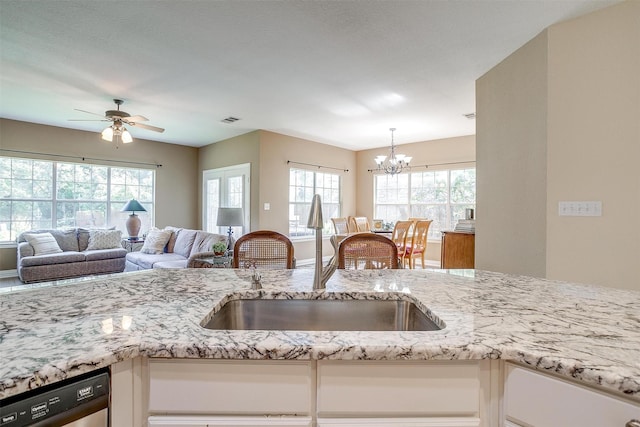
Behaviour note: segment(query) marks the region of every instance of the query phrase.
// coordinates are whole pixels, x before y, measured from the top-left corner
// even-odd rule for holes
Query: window
[[[307,223],[313,196],[319,193],[322,203],[322,211],[324,223],[323,234],[332,234],[331,218],[341,216],[341,199],[340,176],[336,174],[323,173],[291,168],[290,173],[289,202],[289,234],[291,238],[299,237],[314,236],[315,230],[307,228]]]
[[[99,165],[80,164],[5,157],[0,157],[0,241],[14,241],[20,233],[33,229],[75,227],[114,227],[125,231],[125,222],[129,213],[119,211],[129,199],[136,198],[148,211],[137,213],[142,221],[142,230],[147,230],[153,222],[155,170],[112,167]]]
[[[403,173],[395,175],[375,175],[375,196],[374,205],[375,217],[388,222],[393,222],[411,217],[425,218],[434,220],[429,229],[429,238],[439,239],[441,230],[453,229],[457,220],[464,218],[466,208],[475,208],[475,168],[414,172]]]

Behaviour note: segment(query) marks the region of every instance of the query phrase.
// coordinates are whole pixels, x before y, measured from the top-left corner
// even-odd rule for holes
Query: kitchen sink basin
[[[400,300],[351,300],[299,299],[278,300],[270,299],[241,299],[228,301],[206,324],[205,328],[219,330],[301,330],[324,331],[432,331],[442,329],[429,318],[412,302]]]

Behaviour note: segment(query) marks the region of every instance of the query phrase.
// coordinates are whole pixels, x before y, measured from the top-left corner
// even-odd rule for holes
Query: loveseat
[[[147,236],[144,244],[140,251],[131,252],[126,255],[126,262],[125,271],[133,271],[157,268],[187,268],[195,258],[212,256],[212,247],[214,243],[223,242],[229,247],[228,236],[204,231],[173,227],[166,227],[162,230],[152,230]]]
[[[23,232],[17,237],[17,270],[20,280],[25,283],[70,278],[87,275],[115,273],[124,271],[126,251],[121,244],[121,232],[114,230],[92,230],[81,228],[70,229],[46,229]]]

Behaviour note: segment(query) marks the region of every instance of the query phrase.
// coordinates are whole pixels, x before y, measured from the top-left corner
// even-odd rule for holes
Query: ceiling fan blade
[[[145,124],[137,123],[133,122],[129,125],[139,127],[145,129],[162,133],[165,129],[158,127],[153,126]]]
[[[97,116],[104,117],[104,114],[100,114],[91,112],[89,111],[78,109],[74,109],[74,110],[82,112],[89,114],[95,115]]]
[[[149,121],[147,120],[150,120],[145,117],[140,115],[136,115],[125,118],[127,121],[132,122]]]
[[[104,122],[109,121],[111,120],[105,119],[72,119],[68,119],[68,121],[100,121]]]

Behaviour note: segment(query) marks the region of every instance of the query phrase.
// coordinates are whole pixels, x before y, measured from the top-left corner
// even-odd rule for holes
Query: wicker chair
[[[241,236],[235,243],[233,257],[233,268],[240,268],[285,269],[291,269],[295,268],[294,248],[292,243],[288,237],[278,232],[265,230],[259,230]]]
[[[407,240],[411,241],[410,240],[410,234],[413,229],[413,221],[409,220],[401,220],[396,222],[392,234],[391,240],[393,241],[397,248],[398,257],[399,257],[402,265],[404,266],[404,258],[406,251]]]
[[[425,256],[427,244],[427,236],[429,228],[433,220],[418,220],[414,226],[414,231],[410,243],[405,244],[405,251],[403,257],[403,262],[407,262],[410,269],[415,269],[415,258],[421,257],[421,267],[425,269]]]
[[[395,269],[399,268],[399,263],[396,245],[387,237],[371,233],[360,233],[349,235],[340,242],[338,250],[338,269]]]
[[[343,217],[338,217],[340,218],[331,218],[331,220],[333,224],[335,232],[335,234],[349,234],[350,231],[349,226],[349,222],[347,218]]]
[[[371,231],[369,223],[367,217],[357,217],[349,216],[349,230],[351,233],[356,232],[367,232]]]

